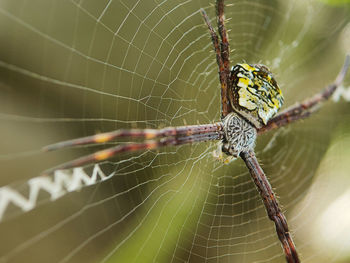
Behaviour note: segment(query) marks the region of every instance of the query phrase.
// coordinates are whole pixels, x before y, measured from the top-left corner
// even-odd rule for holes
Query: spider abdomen
[[[230,79],[231,77],[231,85],[229,93],[230,102],[233,109],[235,111],[250,122],[258,129],[267,124],[268,120],[275,115],[283,103],[283,96],[281,91],[271,73],[267,67],[262,65],[237,64],[232,69]]]
[[[257,132],[255,127],[247,121],[238,115],[237,113],[232,112],[227,115],[223,121],[223,125],[224,129],[225,137],[222,148],[225,153],[236,157],[243,151],[253,150],[257,136]]]

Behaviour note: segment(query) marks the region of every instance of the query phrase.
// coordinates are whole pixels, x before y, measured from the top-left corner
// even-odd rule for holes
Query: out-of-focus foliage
[[[318,1],[324,2],[330,5],[341,6],[341,5],[350,4],[350,0],[320,0]]]

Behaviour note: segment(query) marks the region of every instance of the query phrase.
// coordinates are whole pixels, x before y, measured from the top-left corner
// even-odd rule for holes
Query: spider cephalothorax
[[[254,148],[257,135],[257,132],[255,127],[247,121],[239,116],[236,112],[232,112],[227,115],[223,121],[224,138],[222,142],[222,151],[228,155],[231,155],[237,158],[241,152],[252,150]]]
[[[262,126],[266,125],[269,119],[274,116],[283,104],[283,96],[281,91],[271,73],[267,67],[262,65],[237,64],[232,68],[230,78],[229,96],[231,105],[234,111],[235,111],[250,122],[257,128],[261,128]]]

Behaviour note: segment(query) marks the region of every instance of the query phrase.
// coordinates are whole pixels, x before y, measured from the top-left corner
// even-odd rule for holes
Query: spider
[[[105,143],[121,137],[143,138],[144,142],[118,145],[68,162],[43,172],[48,175],[56,170],[71,168],[105,160],[123,152],[130,152],[158,148],[164,146],[170,146],[213,140],[217,140],[221,142],[219,157],[225,155],[229,157],[240,157],[245,163],[263,201],[269,219],[274,222],[277,234],[282,246],[287,262],[292,263],[300,262],[296,248],[289,230],[286,218],[280,208],[271,186],[254,153],[254,147],[257,136],[271,130],[279,128],[295,121],[309,117],[325,101],[330,98],[339,85],[343,82],[350,62],[350,57],[347,56],[344,64],[334,83],[328,86],[324,90],[276,115],[283,103],[283,95],[271,72],[266,66],[258,64],[237,64],[230,69],[228,36],[224,24],[224,0],[216,0],[216,10],[218,29],[220,40],[213,28],[206,13],[202,8],[200,11],[209,30],[216,55],[216,59],[219,69],[219,78],[221,86],[221,121],[212,124],[194,125],[174,127],[169,127],[161,129],[143,129],[119,130],[57,143],[44,147],[42,151],[50,151],[72,146],[96,143]]]

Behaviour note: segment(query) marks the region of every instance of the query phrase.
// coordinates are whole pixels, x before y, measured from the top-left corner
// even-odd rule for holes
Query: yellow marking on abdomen
[[[237,85],[239,87],[243,88],[247,88],[250,82],[250,80],[246,78],[239,78]]]
[[[248,64],[240,64],[242,67],[248,71],[252,72],[256,70],[257,69],[253,67]]]

